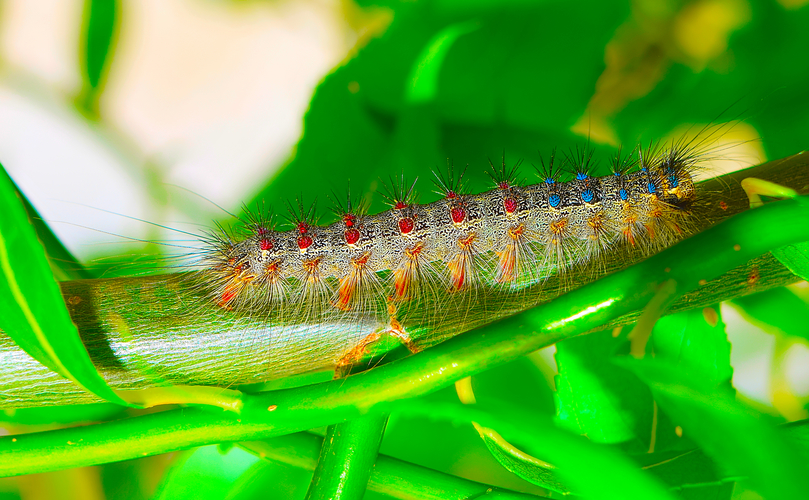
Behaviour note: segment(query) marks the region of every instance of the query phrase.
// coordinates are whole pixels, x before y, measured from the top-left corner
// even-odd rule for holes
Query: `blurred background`
[[[589,142],[609,156],[618,145],[674,137],[711,123],[733,122],[717,140],[715,171],[724,172],[803,151],[809,141],[809,68],[804,51],[809,45],[809,9],[802,0],[637,0],[629,2],[493,1],[203,0],[0,0],[0,162],[72,252],[92,267],[108,268],[107,259],[161,251],[143,241],[183,241],[187,237],[143,222],[148,221],[196,233],[246,206],[265,203],[283,213],[282,199],[319,200],[319,213],[327,213],[329,193],[345,191],[348,179],[357,197],[368,192],[379,209],[378,180],[396,172],[419,177],[422,201],[431,201],[430,171],[447,163],[470,164],[470,188],[485,189],[487,159],[525,160],[526,179],[533,183],[530,166],[557,146],[564,149]],[[239,449],[205,449],[98,467],[0,481],[0,498],[145,498],[224,497],[234,484],[257,478],[279,498],[302,498],[309,477],[300,470],[268,465]],[[751,323],[732,306],[721,307],[732,346],[733,382],[741,397],[769,413],[791,420],[808,417],[809,367],[808,331],[786,332]],[[477,480],[537,492],[494,462],[473,429],[393,418],[383,452]],[[553,412],[554,351],[550,349],[476,379],[482,391],[512,387],[514,400],[532,399],[540,410]],[[52,424],[62,416],[6,415],[15,429]],[[809,292],[805,282],[787,291],[805,302]]]

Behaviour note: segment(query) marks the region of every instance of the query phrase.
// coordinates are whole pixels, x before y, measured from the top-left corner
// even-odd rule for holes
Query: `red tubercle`
[[[347,228],[349,228],[353,227],[356,223],[356,216],[352,214],[344,214],[342,218],[344,223]]]
[[[397,201],[395,205],[394,204],[394,209],[400,210],[406,208],[407,208],[408,205],[403,201]]]
[[[446,198],[449,199],[453,199],[457,198],[457,194],[454,191],[450,190],[446,193]]]
[[[508,190],[510,187],[509,183],[506,181],[502,181],[504,182],[499,182],[498,185],[499,188],[504,190]]]
[[[259,244],[262,251],[268,251],[272,250],[274,246],[272,241],[269,241],[271,240],[265,238],[265,239],[260,240]]]
[[[256,230],[256,234],[259,236],[265,236],[270,233],[270,230],[265,227],[261,226],[258,226]]]
[[[309,229],[309,225],[305,222],[299,222],[296,227],[299,233],[303,235],[307,233]]]
[[[297,243],[300,249],[303,250],[307,249],[308,247],[312,245],[313,241],[313,239],[309,236],[305,235],[298,238]]]
[[[450,214],[452,219],[455,224],[460,223],[464,221],[466,217],[466,214],[464,209],[460,207],[451,207]]]
[[[508,197],[510,198],[506,198],[503,202],[504,207],[507,213],[510,214],[515,212],[517,208],[517,204],[516,199]]]
[[[401,233],[404,234],[410,233],[414,228],[414,223],[412,218],[407,217],[399,220],[398,225]]]
[[[351,228],[344,232],[344,237],[347,244],[351,245],[356,244],[360,237],[360,232],[356,229]]]

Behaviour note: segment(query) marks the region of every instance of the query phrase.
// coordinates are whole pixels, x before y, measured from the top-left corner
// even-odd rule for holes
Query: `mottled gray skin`
[[[476,296],[481,289],[520,290],[540,283],[553,274],[561,274],[572,265],[596,264],[605,251],[619,248],[650,253],[668,246],[688,234],[688,211],[695,193],[688,162],[672,162],[670,153],[663,153],[653,165],[631,174],[617,174],[598,178],[582,174],[568,183],[550,179],[535,185],[517,186],[504,181],[495,189],[479,194],[450,196],[424,206],[397,199],[399,207],[374,215],[354,214],[348,225],[345,218],[323,228],[303,222],[293,231],[280,232],[257,226],[244,240],[212,249],[203,264],[208,292],[221,306],[238,311],[254,311],[262,306],[294,319],[345,313],[378,314],[381,318],[402,320],[414,302],[428,301],[434,305],[447,301],[459,303],[458,295]],[[347,230],[358,229],[360,238],[350,245]],[[431,320],[422,312],[408,323]]]

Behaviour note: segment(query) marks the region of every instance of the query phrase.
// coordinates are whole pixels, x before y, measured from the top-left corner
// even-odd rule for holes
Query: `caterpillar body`
[[[339,221],[319,227],[307,209],[290,210],[291,230],[277,230],[271,217],[253,214],[233,233],[211,234],[197,262],[202,272],[194,273],[194,286],[226,312],[237,317],[263,318],[281,330],[274,337],[287,347],[294,336],[306,335],[306,324],[336,325],[346,338],[342,347],[333,346],[327,365],[344,367],[362,358],[368,345],[389,333],[416,351],[425,337],[444,338],[525,309],[547,299],[546,286],[564,290],[577,285],[565,282],[572,267],[586,267],[600,274],[633,257],[649,255],[689,235],[696,195],[693,174],[704,154],[693,143],[682,140],[668,146],[639,149],[637,154],[614,160],[612,174],[601,177],[591,175],[591,154],[574,154],[540,169],[540,182],[526,186],[516,182],[516,168],[491,166],[495,189],[479,194],[465,193],[461,175],[436,176],[442,200],[422,205],[413,202],[413,187],[401,182],[388,190],[389,210],[372,216],[348,202],[335,208]],[[280,348],[277,340],[264,348]],[[565,171],[572,179],[562,180]]]
[[[717,220],[743,209],[739,204],[728,205],[724,182],[696,183],[696,176],[710,160],[726,156],[727,145],[718,145],[715,134],[726,125],[704,127],[693,139],[683,138],[663,147],[651,146],[612,160],[612,173],[596,177],[591,154],[578,152],[540,167],[538,184],[517,183],[517,167],[492,167],[493,189],[479,194],[469,194],[453,170],[435,179],[441,199],[424,205],[414,202],[414,184],[399,183],[388,190],[389,210],[373,215],[349,202],[336,203],[337,222],[318,226],[310,208],[290,207],[290,228],[284,232],[269,215],[249,214],[234,227],[205,235],[202,247],[183,258],[191,260],[191,271],[135,277],[65,281],[60,284],[67,308],[99,373],[115,389],[200,385],[226,387],[280,380],[282,386],[299,383],[286,377],[312,372],[344,374],[351,367],[376,360],[403,342],[412,352],[535,306],[658,252]],[[0,331],[0,379],[15,379],[15,385],[5,391],[0,407],[24,407],[33,404],[81,404],[98,400],[80,387],[45,368]],[[27,394],[44,384],[51,388],[33,400]],[[616,290],[616,298],[635,291]]]

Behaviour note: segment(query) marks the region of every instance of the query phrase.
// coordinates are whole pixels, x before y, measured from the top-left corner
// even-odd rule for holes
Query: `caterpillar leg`
[[[338,362],[335,368],[335,378],[343,378],[349,374],[353,366],[364,358],[370,345],[380,340],[383,336],[388,335],[398,339],[412,353],[420,352],[421,348],[415,344],[413,340],[395,316],[396,309],[392,302],[389,302],[388,309],[390,315],[390,321],[387,329],[374,332],[367,336],[341,358]]]

